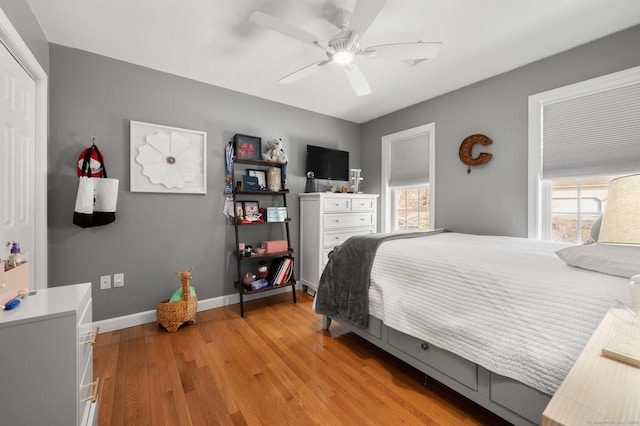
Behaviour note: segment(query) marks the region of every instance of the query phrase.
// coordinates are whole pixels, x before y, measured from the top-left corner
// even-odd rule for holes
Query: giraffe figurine
[[[168,332],[176,332],[180,326],[185,323],[196,324],[195,316],[197,309],[197,295],[190,295],[190,283],[192,276],[193,266],[187,270],[182,272],[176,271],[181,280],[182,292],[182,297],[180,301],[171,302],[167,299],[160,300],[157,305],[157,315],[158,323],[164,327]]]

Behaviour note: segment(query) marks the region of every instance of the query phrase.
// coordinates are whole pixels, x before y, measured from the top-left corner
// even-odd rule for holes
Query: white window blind
[[[545,104],[542,111],[543,117],[542,178],[547,179],[636,172],[640,167],[640,82],[557,102]]]
[[[425,185],[429,183],[429,133],[414,137],[393,141],[390,145],[390,162],[389,187],[405,187],[419,185]]]

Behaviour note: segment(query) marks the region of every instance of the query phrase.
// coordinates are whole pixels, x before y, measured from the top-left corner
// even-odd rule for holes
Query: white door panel
[[[32,256],[35,246],[35,155],[35,82],[17,62],[4,46],[0,44],[0,85],[2,104],[0,108],[0,125],[1,129],[0,152],[0,200],[2,204],[0,208],[0,258],[5,259],[9,253],[6,242],[18,241],[21,247],[23,259],[35,262]],[[34,287],[33,279],[34,274],[30,274],[30,288]]]

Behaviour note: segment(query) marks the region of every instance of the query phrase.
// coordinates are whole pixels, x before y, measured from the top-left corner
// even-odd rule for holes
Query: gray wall
[[[288,170],[288,203],[293,221],[291,228],[293,248],[298,250],[299,232],[297,193],[304,191],[306,143],[351,151],[353,167],[360,165],[360,127],[353,123],[302,110],[85,52],[56,45],[50,45],[50,112],[51,132],[49,154],[49,243],[50,286],[93,281],[94,319],[99,320],[154,309],[157,301],[170,295],[180,284],[175,272],[194,265],[193,284],[201,300],[234,293],[235,262],[229,251],[235,244],[233,229],[222,214],[225,173],[224,162],[224,145],[236,132],[265,138],[282,137],[290,163]],[[135,120],[208,132],[208,190],[206,195],[129,193],[129,120]],[[120,179],[117,221],[101,228],[82,229],[71,223],[77,187],[75,163],[80,152],[89,145],[91,134],[97,135],[97,144],[104,155],[109,176]],[[125,273],[125,287],[99,290],[99,275]],[[254,236],[247,234],[243,240],[249,243],[283,236],[266,226]]]
[[[26,1],[27,0],[0,0],[0,8],[7,16],[22,38],[47,74],[49,71],[49,49],[48,42],[45,35]]]
[[[371,121],[362,126],[362,166],[367,185],[367,191],[379,193],[381,184],[381,136],[435,121],[436,147],[436,169],[435,226],[468,233],[527,237],[527,202],[528,96],[533,94],[640,65],[640,25],[630,29],[531,64]],[[488,164],[475,168],[467,175],[466,168],[458,159],[458,148],[464,138],[475,133],[482,133],[492,138],[494,144],[482,149],[495,155]]]

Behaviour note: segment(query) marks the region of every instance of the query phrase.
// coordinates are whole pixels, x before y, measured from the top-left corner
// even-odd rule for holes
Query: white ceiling
[[[285,20],[327,40],[339,31],[331,22],[331,11],[338,7],[352,10],[356,0],[27,0],[50,42],[91,52],[312,111],[360,123],[501,73],[640,23],[640,0],[388,0],[360,44],[366,46],[390,43],[422,41],[442,41],[443,45],[439,57],[413,65],[406,61],[386,61],[359,57],[356,62],[367,78],[372,90],[370,95],[358,97],[353,93],[342,70],[335,64],[327,65],[311,76],[290,85],[279,84],[277,80],[296,70],[326,57],[321,50],[249,22],[247,18],[253,10],[259,10]]]

